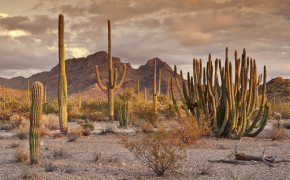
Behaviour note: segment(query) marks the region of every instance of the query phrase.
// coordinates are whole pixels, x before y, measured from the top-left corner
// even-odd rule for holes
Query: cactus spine
[[[81,97],[81,93],[79,89],[79,91],[78,103],[78,107],[81,108],[82,101]]]
[[[65,134],[67,134],[68,129],[67,124],[67,82],[65,68],[65,56],[64,37],[64,17],[61,13],[59,16],[59,70],[58,89],[58,93],[59,113],[59,117],[60,131]]]
[[[42,110],[43,90],[43,86],[40,82],[36,81],[33,86],[32,93],[32,100],[30,118],[30,124],[29,137],[30,157],[30,163],[33,164],[38,164],[39,160],[40,142],[39,128],[40,128],[42,116]]]
[[[160,94],[161,84],[161,69],[159,69],[159,74],[158,87],[158,91],[155,89],[157,89],[156,84],[156,59],[154,62],[154,76],[153,91],[153,108],[155,113],[157,113],[157,108],[158,110],[157,103],[157,98]]]
[[[109,113],[109,120],[114,121],[114,89],[119,88],[120,88],[124,80],[126,71],[126,66],[124,63],[123,72],[119,83],[117,83],[117,78],[118,72],[116,68],[115,69],[113,72],[112,58],[112,54],[111,35],[111,24],[109,19],[108,21],[108,63],[109,81],[107,86],[105,86],[103,85],[99,76],[98,67],[97,65],[95,68],[98,86],[103,90],[107,90],[108,91],[108,95]]]

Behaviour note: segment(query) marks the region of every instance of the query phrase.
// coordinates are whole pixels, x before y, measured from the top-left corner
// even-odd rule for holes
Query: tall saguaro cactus
[[[46,84],[44,87],[44,109],[45,113],[47,110],[47,106],[48,102],[47,104],[46,90]]]
[[[29,137],[30,157],[30,163],[33,164],[38,164],[39,159],[40,145],[40,140],[39,129],[41,125],[42,113],[43,90],[43,84],[38,81],[34,83],[32,90],[32,100],[30,118],[30,124]]]
[[[157,113],[157,108],[158,110],[157,103],[157,98],[160,94],[161,84],[161,69],[159,69],[159,75],[158,79],[159,77],[158,84],[158,89],[157,91],[156,82],[156,59],[154,62],[154,76],[153,91],[153,108],[155,113]]]
[[[147,91],[145,86],[144,93],[144,99],[147,100]]]
[[[107,86],[104,86],[101,81],[100,76],[99,78],[98,66],[95,66],[96,75],[97,79],[97,82],[99,86],[102,90],[106,90],[108,91],[108,95],[109,113],[109,120],[114,121],[114,89],[119,88],[120,88],[123,83],[125,76],[126,70],[126,66],[124,63],[123,72],[119,83],[117,83],[117,77],[118,75],[116,67],[114,71],[113,70],[112,54],[111,35],[111,24],[109,19],[108,21],[108,66],[109,78],[108,76],[109,81]]]
[[[5,109],[6,103],[6,99],[5,95],[6,97],[5,92],[5,88],[6,87],[2,86],[3,92],[3,110],[5,113],[6,107]]]
[[[137,86],[137,90],[138,96],[140,94],[139,81],[138,79]]]
[[[79,89],[79,91],[78,103],[78,107],[81,108],[82,101],[81,97],[81,93]]]
[[[65,56],[64,37],[64,17],[61,13],[59,16],[59,69],[58,88],[58,93],[59,113],[59,118],[60,130],[62,133],[67,134],[68,129],[67,122],[67,82],[65,68]]]

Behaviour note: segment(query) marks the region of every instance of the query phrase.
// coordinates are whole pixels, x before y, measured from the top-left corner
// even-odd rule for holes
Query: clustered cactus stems
[[[169,87],[170,89],[170,83],[168,79],[167,84],[167,97],[169,101],[170,97],[170,92]]]
[[[157,108],[158,110],[157,103],[157,99],[160,94],[161,84],[161,69],[159,69],[159,73],[158,86],[158,91],[157,89],[156,78],[157,80],[156,75],[156,59],[154,62],[154,76],[153,91],[153,108],[155,113],[157,113]]]
[[[30,118],[30,124],[29,137],[30,157],[30,163],[33,164],[38,164],[39,160],[40,144],[40,140],[39,129],[41,125],[42,113],[43,90],[43,84],[37,81],[36,81],[33,86],[32,91],[32,100]]]
[[[82,101],[81,97],[81,93],[79,89],[79,91],[78,103],[78,107],[81,108]]]
[[[126,71],[126,66],[124,63],[123,72],[119,83],[117,83],[117,71],[116,67],[114,71],[113,72],[112,54],[111,35],[111,24],[109,19],[108,22],[108,62],[109,80],[108,85],[106,86],[103,85],[99,76],[98,67],[97,65],[95,68],[98,86],[103,90],[107,90],[108,91],[108,95],[109,113],[109,120],[114,121],[114,89],[120,88],[124,80]]]
[[[121,127],[126,127],[130,125],[132,117],[132,115],[133,114],[129,113],[129,103],[128,102],[124,103],[123,108],[120,103],[118,106],[118,109],[117,114],[118,112],[118,117],[119,123]]]
[[[181,75],[183,91],[182,92],[177,77],[177,71],[175,66],[175,78],[178,90],[179,91],[184,108],[188,116],[197,114],[198,119],[201,112],[202,113],[213,118],[211,122],[213,132],[219,136],[234,138],[239,138],[243,136],[248,136],[252,137],[258,135],[264,128],[268,119],[269,108],[266,102],[266,68],[264,65],[264,71],[262,99],[260,103],[257,100],[258,92],[257,90],[262,80],[262,76],[259,77],[257,82],[257,69],[255,60],[246,57],[246,52],[244,48],[241,60],[237,58],[237,52],[235,52],[235,76],[234,82],[232,76],[233,68],[231,63],[228,59],[228,50],[226,47],[226,53],[225,66],[221,67],[221,60],[217,59],[215,61],[215,65],[214,69],[210,54],[206,67],[202,67],[202,61],[194,59],[193,62],[193,78],[188,73],[188,83],[187,87],[181,71]],[[253,114],[255,106],[259,106],[259,112],[252,122],[250,118]],[[218,77],[218,68],[221,76],[221,89],[220,91]],[[172,92],[172,100],[176,107],[177,103]],[[257,131],[252,132],[256,127]]]
[[[67,82],[65,68],[65,56],[64,37],[64,17],[61,13],[59,16],[59,70],[58,89],[58,94],[59,114],[59,118],[60,130],[63,134],[67,134],[68,130],[68,127],[67,122],[68,124],[67,117]]]

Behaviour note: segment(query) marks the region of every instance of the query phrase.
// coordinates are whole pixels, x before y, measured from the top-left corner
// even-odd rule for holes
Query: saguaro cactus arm
[[[96,75],[97,79],[97,82],[99,86],[102,90],[107,90],[107,87],[103,85],[100,79],[98,70],[98,66],[95,66]]]
[[[120,88],[122,85],[125,77],[126,71],[126,64],[124,64],[123,68],[123,72],[119,83],[117,84],[115,88]]]

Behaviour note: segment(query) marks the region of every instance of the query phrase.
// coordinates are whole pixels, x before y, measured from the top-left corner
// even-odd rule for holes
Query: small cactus
[[[117,114],[118,112],[118,117],[119,123],[121,127],[126,127],[130,125],[132,117],[132,115],[133,114],[129,113],[129,103],[127,102],[128,103],[124,103],[123,108],[120,103],[118,106],[118,109]]]
[[[32,90],[32,100],[30,118],[30,124],[29,137],[30,157],[30,163],[33,164],[38,164],[39,160],[40,144],[40,140],[39,129],[41,125],[42,114],[42,110],[43,90],[43,85],[39,82],[38,81],[34,83]]]

